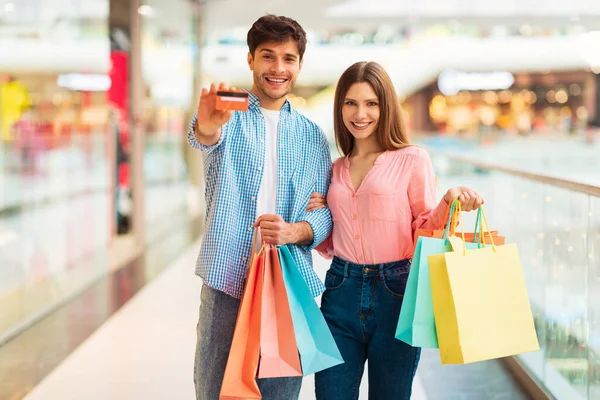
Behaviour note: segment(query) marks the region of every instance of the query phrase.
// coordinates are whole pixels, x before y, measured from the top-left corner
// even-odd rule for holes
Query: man
[[[247,40],[249,48],[248,61],[254,82],[249,94],[249,110],[245,112],[216,111],[216,90],[230,90],[224,83],[202,90],[197,113],[191,121],[188,140],[192,146],[203,151],[207,207],[203,241],[196,266],[196,273],[203,278],[194,375],[197,399],[208,400],[218,399],[231,344],[255,227],[260,226],[263,241],[276,245],[290,244],[290,250],[314,296],[319,295],[325,288],[312,268],[311,250],[329,235],[332,227],[331,214],[327,208],[306,212],[307,204],[312,192],[326,194],[330,179],[331,161],[327,139],[318,126],[293,110],[286,96],[293,89],[296,78],[301,69],[306,42],[306,33],[297,22],[289,18],[267,15],[256,21],[248,33]],[[264,379],[258,382],[264,400],[298,399],[302,377]]]

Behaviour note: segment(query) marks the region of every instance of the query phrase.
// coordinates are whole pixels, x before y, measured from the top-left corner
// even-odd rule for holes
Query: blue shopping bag
[[[301,361],[303,375],[306,376],[340,364],[344,362],[326,321],[313,297],[305,280],[286,246],[279,246],[278,250],[294,326],[294,330]]]

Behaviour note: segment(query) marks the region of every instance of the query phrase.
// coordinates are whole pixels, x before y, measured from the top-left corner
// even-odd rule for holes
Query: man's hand
[[[484,204],[484,199],[476,192],[470,188],[461,186],[461,187],[452,188],[448,190],[443,199],[449,204],[457,197],[461,205],[461,211],[471,211],[477,209]]]
[[[261,230],[261,237],[264,242],[275,245],[285,245],[290,243],[297,244],[310,244],[313,240],[313,232],[307,222],[291,223],[285,222],[281,216],[274,214],[264,214],[258,218],[254,225],[256,227],[260,226]]]
[[[216,110],[217,91],[237,90],[233,87],[229,88],[225,83],[221,83],[218,88],[216,84],[212,83],[209,89],[203,88],[201,94],[197,111],[197,121],[195,134],[197,138],[202,144],[211,145],[217,142],[220,136],[221,127],[228,122],[232,115],[232,111],[226,110]]]

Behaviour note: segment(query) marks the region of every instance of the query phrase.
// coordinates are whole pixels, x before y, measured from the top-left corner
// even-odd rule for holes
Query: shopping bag
[[[436,254],[443,254],[452,250],[451,244],[445,239],[419,237],[415,250],[399,317],[395,338],[415,347],[432,348],[438,348],[438,344],[432,300],[432,290],[430,282],[429,262],[428,256]],[[478,248],[478,243],[466,242],[467,248]]]
[[[280,246],[278,250],[294,326],[294,330],[298,349],[300,353],[300,357],[303,375],[306,376],[340,364],[344,362],[329,328],[318,306],[313,297],[305,280],[286,246]]]
[[[490,234],[485,214],[483,214],[487,234],[490,239],[491,244],[478,249],[469,249],[462,238],[450,237],[453,251],[438,255],[429,256],[430,277],[435,320],[442,364],[461,364],[509,356],[540,350],[517,248],[515,244],[496,246]]]
[[[265,266],[260,329],[260,358],[258,378],[302,376],[302,370],[294,332],[294,327],[277,248],[269,246],[265,248]]]
[[[449,208],[448,221],[441,239],[421,236],[417,238],[411,266],[394,337],[414,347],[433,348],[438,348],[438,343],[433,308],[431,286],[430,281],[428,255],[441,254],[452,250],[451,244],[446,239],[451,229],[453,215],[456,202],[454,200]],[[466,242],[467,248],[478,248],[478,243]],[[476,231],[478,225],[476,220]]]
[[[438,229],[426,229],[422,228],[415,230],[414,237],[415,247],[419,236],[438,238],[444,238],[445,227],[450,227],[449,236],[455,235],[456,223],[455,213],[449,213],[452,208],[452,204],[446,212],[444,220],[448,221],[445,226]],[[474,231],[464,233],[465,240],[472,243],[476,243],[481,242],[481,238],[483,237],[486,244],[490,244],[489,238],[480,231],[480,227],[477,223],[481,218],[481,208],[480,207],[476,220],[476,225]],[[503,245],[505,242],[505,237],[498,235],[498,231],[491,231],[491,234],[494,239],[495,245]]]
[[[247,275],[247,279],[239,309],[232,342],[220,394],[220,400],[246,400],[261,399],[261,394],[256,381],[259,360],[260,346],[261,300],[263,286],[265,253],[262,247],[258,254],[253,254]]]

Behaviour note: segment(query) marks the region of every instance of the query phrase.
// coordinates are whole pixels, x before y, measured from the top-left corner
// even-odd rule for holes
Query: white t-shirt
[[[265,158],[262,179],[259,190],[257,200],[256,214],[257,218],[264,214],[276,214],[277,184],[277,139],[278,125],[280,116],[280,112],[261,108],[265,121],[266,128],[265,147]]]

